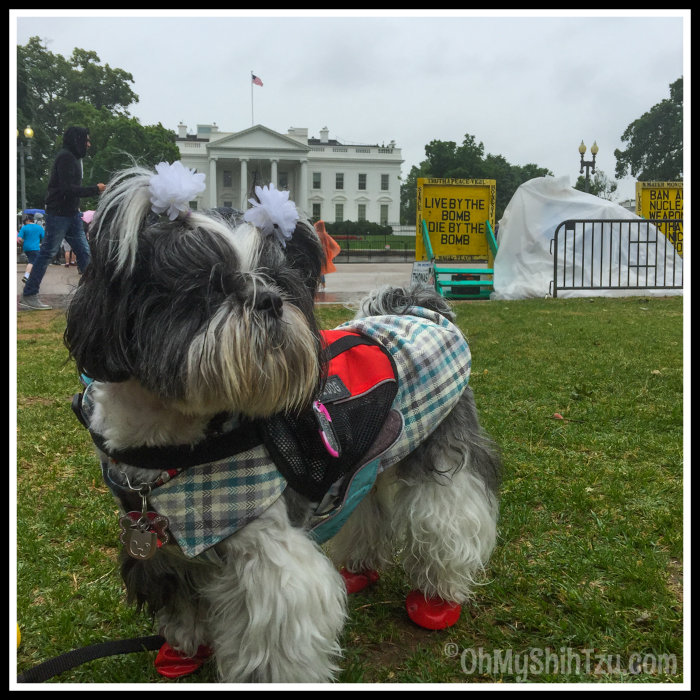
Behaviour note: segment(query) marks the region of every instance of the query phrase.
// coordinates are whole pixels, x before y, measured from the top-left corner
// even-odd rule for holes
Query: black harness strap
[[[62,673],[90,661],[110,656],[144,651],[152,651],[160,649],[166,641],[162,636],[155,635],[124,640],[117,640],[93,645],[71,651],[37,665],[18,676],[17,683],[41,683]]]
[[[210,436],[194,445],[158,446],[150,447],[146,446],[117,450],[108,449],[102,436],[89,430],[82,411],[82,393],[73,395],[71,407],[79,422],[88,429],[95,445],[112,459],[136,467],[161,471],[168,469],[184,469],[200,464],[217,461],[254,448],[263,442],[258,421],[250,421],[227,433]]]
[[[87,429],[89,430],[89,427],[82,412],[82,405],[83,393],[78,393],[73,396],[71,404],[71,408],[79,422]]]
[[[363,345],[376,346],[377,342],[361,336],[350,335],[346,335],[333,342],[324,349],[327,354],[327,358],[329,361],[349,349],[356,346]]]
[[[251,421],[227,433],[209,437],[194,445],[140,447],[117,450],[107,449],[102,435],[89,431],[96,446],[103,452],[116,461],[136,467],[161,471],[167,469],[184,469],[201,464],[218,461],[249,450],[262,443],[262,438],[257,420]]]

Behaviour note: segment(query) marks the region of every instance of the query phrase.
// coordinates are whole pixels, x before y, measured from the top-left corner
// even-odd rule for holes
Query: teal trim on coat
[[[325,519],[311,530],[309,534],[317,543],[321,544],[332,538],[346,522],[354,510],[369,492],[375,483],[381,458],[377,457],[362,468],[354,475],[343,503]]]

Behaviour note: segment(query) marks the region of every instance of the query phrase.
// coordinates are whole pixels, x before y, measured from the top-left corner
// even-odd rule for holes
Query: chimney
[[[304,145],[308,145],[308,128],[290,127],[288,131],[288,136],[303,144]]]
[[[187,133],[187,127],[181,121],[179,125],[178,124],[179,138],[182,139],[186,139]]]
[[[329,131],[327,127],[324,127],[320,132],[320,142],[323,143],[328,143],[328,137]]]

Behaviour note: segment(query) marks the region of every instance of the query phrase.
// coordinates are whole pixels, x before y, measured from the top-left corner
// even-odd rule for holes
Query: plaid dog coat
[[[457,327],[438,313],[424,308],[410,307],[404,314],[363,318],[343,324],[335,331],[347,331],[380,346],[393,367],[393,379],[378,384],[396,383],[392,388],[393,400],[371,445],[352,468],[334,483],[320,482],[325,497],[311,500],[319,503],[311,523],[311,535],[321,543],[333,536],[372,487],[377,475],[406,456],[425,440],[450,412],[467,386],[471,367],[471,355],[467,344]],[[221,564],[214,546],[255,519],[278,499],[294,475],[287,465],[283,467],[274,441],[252,439],[248,449],[179,470],[163,469],[148,499],[149,507],[168,518],[171,541],[167,549],[190,560]],[[103,477],[122,508],[134,510],[134,497],[109,476],[119,472],[119,463],[105,457],[102,462]],[[82,402],[82,414],[88,427],[93,407],[90,384],[85,390]],[[224,434],[239,427],[235,418],[221,427]],[[334,378],[329,375],[331,397],[321,396],[326,405],[333,402]],[[293,487],[303,493],[304,486],[293,482]],[[272,418],[262,432],[271,431]],[[362,366],[353,368],[362,374]]]

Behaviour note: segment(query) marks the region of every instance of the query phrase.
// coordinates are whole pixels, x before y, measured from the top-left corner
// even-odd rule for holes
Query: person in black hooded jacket
[[[79,210],[80,198],[98,195],[106,188],[102,183],[92,186],[82,187],[83,167],[82,161],[90,145],[88,128],[71,126],[67,129],[63,137],[63,147],[56,157],[52,166],[46,199],[45,232],[39,253],[26,284],[19,306],[25,309],[48,309],[52,307],[39,302],[38,292],[46,270],[52,259],[58,251],[64,238],[71,246],[76,255],[79,273],[83,271],[90,261],[89,249],[83,228],[81,215]]]

